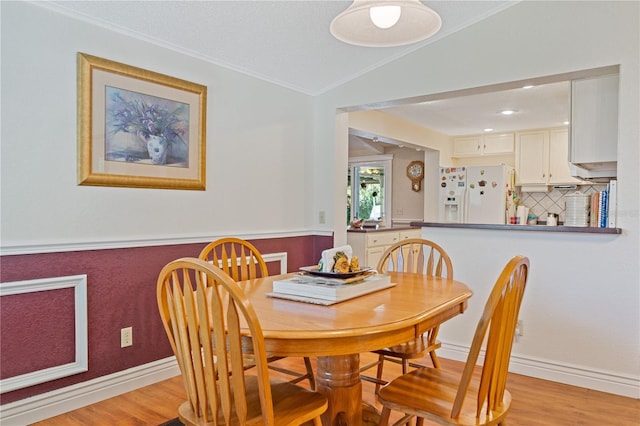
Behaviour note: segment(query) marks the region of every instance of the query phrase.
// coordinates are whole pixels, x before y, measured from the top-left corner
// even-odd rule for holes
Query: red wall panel
[[[0,333],[3,337],[0,355],[0,377],[4,379],[43,369],[74,362],[75,358],[75,338],[74,289],[70,288],[10,295],[0,297]]]
[[[155,290],[157,275],[166,263],[179,257],[192,256],[196,258],[206,243],[177,245],[6,256],[0,257],[0,282],[6,282],[83,274],[87,274],[87,295],[89,372],[78,374],[0,395],[0,404],[4,404],[165,358],[172,355],[157,309]],[[10,311],[2,313],[3,325],[0,336],[0,350],[2,354],[2,377],[9,377],[39,369],[43,366],[56,365],[74,355],[73,328],[73,297],[61,293],[54,297],[41,297],[33,295],[2,296],[2,308],[7,307]],[[321,251],[332,246],[332,237],[301,236],[295,237],[254,240],[250,241],[263,253],[287,252],[288,271],[296,271],[299,267],[315,264],[320,257]],[[30,340],[26,337],[31,333],[29,324],[35,321],[38,328],[48,321],[59,322],[45,340]],[[120,349],[120,328],[133,326],[133,346]],[[43,306],[34,314],[34,302]],[[14,363],[16,357],[26,358]],[[16,344],[23,347],[12,349]],[[4,326],[5,316],[8,324]],[[5,348],[8,354],[5,360]]]

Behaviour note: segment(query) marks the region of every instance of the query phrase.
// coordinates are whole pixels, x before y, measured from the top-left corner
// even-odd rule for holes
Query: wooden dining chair
[[[511,396],[506,387],[509,362],[520,308],[529,271],[529,259],[523,256],[515,256],[506,265],[496,282],[488,298],[482,315],[478,323],[464,369],[461,376],[441,369],[424,367],[410,372],[395,379],[381,388],[378,394],[378,400],[383,406],[380,425],[388,425],[391,410],[402,411],[406,416],[395,424],[408,421],[412,417],[417,416],[417,426],[423,425],[424,419],[443,425],[496,425],[505,424],[505,420],[510,408]],[[479,355],[486,337],[486,344],[483,363],[479,376],[474,374]]]
[[[261,254],[255,246],[246,240],[231,237],[217,240],[210,243],[204,247],[199,256],[200,259],[207,261],[220,268],[236,281],[244,281],[269,276],[266,263]],[[306,371],[302,373],[273,364],[284,357],[268,356],[269,368],[292,377],[290,383],[298,383],[304,380],[308,380],[311,389],[316,390],[315,376],[310,358],[303,357]],[[250,344],[246,341],[245,352],[250,352]]]
[[[378,272],[383,273],[390,271],[400,271],[453,279],[453,267],[450,258],[442,247],[427,239],[413,238],[398,242],[388,248],[382,256],[377,266]],[[377,360],[361,367],[360,373],[377,366],[376,376],[372,377],[362,374],[360,379],[375,383],[375,392],[378,393],[380,386],[388,382],[382,378],[385,360],[402,364],[402,373],[406,374],[410,366],[417,368],[422,366],[409,361],[423,357],[428,352],[434,367],[439,368],[440,364],[435,351],[442,346],[436,339],[440,326],[436,326],[416,338],[404,343],[372,352],[378,355]]]
[[[260,322],[243,289],[227,274],[216,266],[197,258],[182,258],[169,263],[160,272],[157,283],[157,301],[163,324],[180,369],[188,400],[179,406],[178,417],[185,425],[298,425],[312,421],[315,426],[321,426],[321,416],[328,407],[327,399],[323,395],[294,384],[269,378],[265,342]],[[256,368],[249,371],[245,369],[242,348],[244,338],[250,338]]]

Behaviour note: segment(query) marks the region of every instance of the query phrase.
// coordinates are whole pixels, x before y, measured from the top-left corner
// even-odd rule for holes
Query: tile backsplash
[[[577,189],[554,189],[549,192],[524,192],[520,193],[520,199],[522,204],[529,208],[529,212],[535,214],[540,221],[545,221],[548,213],[556,213],[559,217],[559,222],[564,222],[565,218],[565,195],[579,192],[585,194],[591,194],[606,189],[606,184],[595,184],[593,185],[586,185],[578,186]]]

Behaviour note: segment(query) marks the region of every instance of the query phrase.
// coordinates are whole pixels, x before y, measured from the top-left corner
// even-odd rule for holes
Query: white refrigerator
[[[466,188],[464,200],[464,207],[463,222],[477,224],[508,224],[507,211],[513,188],[513,168],[506,165],[494,165],[490,166],[466,166]]]

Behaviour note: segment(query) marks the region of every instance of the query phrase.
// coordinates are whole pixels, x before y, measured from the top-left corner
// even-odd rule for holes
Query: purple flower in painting
[[[163,137],[169,143],[180,141],[184,143],[183,136],[188,128],[188,121],[184,119],[186,104],[174,102],[177,106],[171,110],[164,106],[160,102],[156,103],[145,101],[144,97],[132,95],[124,97],[118,90],[111,95],[112,106],[109,111],[109,122],[116,133],[120,131],[128,133],[135,133],[148,140],[150,135]],[[152,98],[147,96],[148,100]]]

